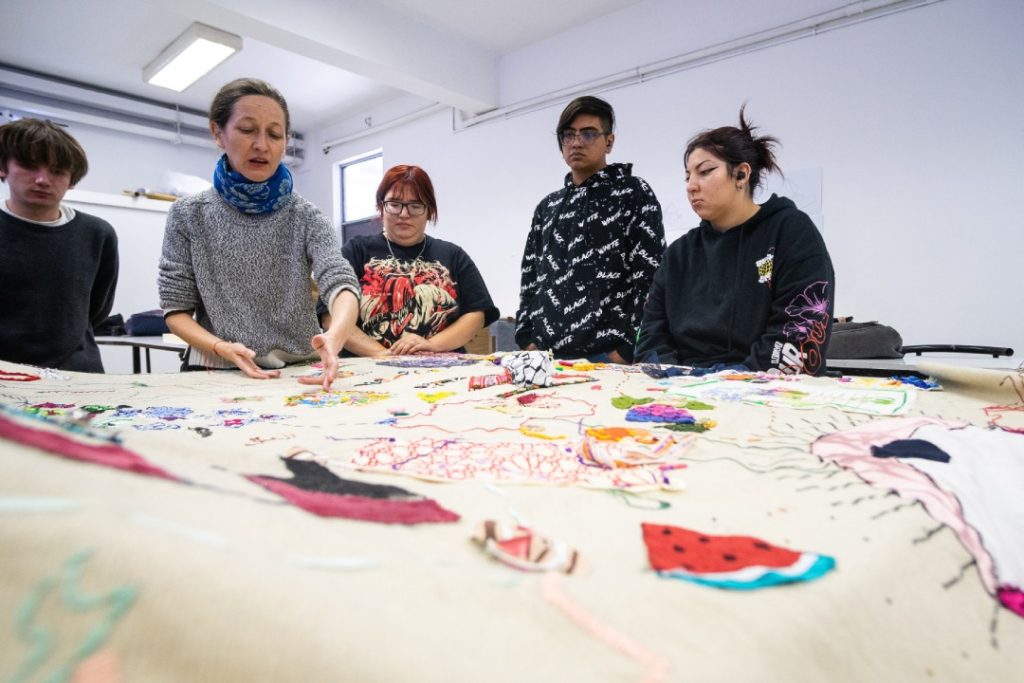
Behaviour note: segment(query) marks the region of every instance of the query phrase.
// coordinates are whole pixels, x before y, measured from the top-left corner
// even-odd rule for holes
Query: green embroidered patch
[[[679,402],[674,405],[679,408],[683,408],[689,410],[711,410],[715,408],[714,406],[695,399],[688,399],[684,402]]]
[[[638,398],[622,395],[611,399],[611,403],[615,408],[622,409],[628,409],[632,407],[651,403],[656,399],[652,398]]]
[[[679,432],[692,432],[701,433],[706,431],[710,428],[707,424],[700,422],[694,423],[676,423],[661,425],[658,427]]]

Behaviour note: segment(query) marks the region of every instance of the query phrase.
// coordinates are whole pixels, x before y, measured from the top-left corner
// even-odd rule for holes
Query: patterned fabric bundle
[[[513,568],[528,572],[542,572],[555,571],[570,574],[579,569],[579,559],[578,552],[570,547],[563,541],[540,536],[530,528],[519,525],[512,525],[492,520],[486,520],[476,534],[472,537],[472,541],[481,547],[488,555]]]
[[[473,390],[484,389],[490,387],[512,382],[512,377],[507,369],[500,373],[484,375],[470,377],[468,381],[468,389]]]
[[[521,386],[551,386],[554,372],[551,353],[547,351],[534,350],[517,352],[504,356],[501,361],[502,366],[506,368],[511,372],[514,383]]]

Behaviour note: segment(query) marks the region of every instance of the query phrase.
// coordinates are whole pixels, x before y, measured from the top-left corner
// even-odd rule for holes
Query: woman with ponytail
[[[824,241],[810,218],[790,200],[773,194],[763,205],[754,203],[753,194],[767,172],[779,171],[774,151],[779,142],[771,136],[758,136],[740,109],[739,127],[727,126],[701,132],[688,142],[684,158],[688,200],[702,223],[670,245],[654,278],[645,308],[635,354],[636,360],[717,369],[728,368],[814,374],[823,374],[834,303],[834,272]]]
[[[350,265],[341,257],[330,221],[315,206],[292,191],[292,176],[283,162],[290,126],[287,103],[275,88],[256,79],[238,79],[224,86],[212,100],[209,125],[218,146],[224,151],[214,171],[214,188],[175,202],[169,211],[159,269],[160,304],[169,328],[188,344],[183,369],[239,369],[248,376],[259,379],[275,378],[284,364],[319,359],[323,362],[323,377],[299,380],[329,388],[337,374],[338,354],[351,332],[357,315],[359,286]],[[310,285],[310,274],[332,315],[332,325],[321,333]]]

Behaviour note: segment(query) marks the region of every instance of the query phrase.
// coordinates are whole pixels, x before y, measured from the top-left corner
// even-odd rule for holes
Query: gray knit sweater
[[[160,307],[166,312],[191,311],[200,325],[222,339],[242,343],[257,352],[256,362],[263,367],[280,367],[284,362],[314,357],[310,339],[320,331],[310,287],[311,274],[324,301],[330,302],[345,288],[359,297],[359,286],[351,267],[342,257],[330,222],[317,207],[294,193],[282,207],[270,214],[244,214],[225,202],[213,188],[175,202],[168,215],[158,276]],[[234,367],[219,358],[190,348],[187,363],[209,367]]]

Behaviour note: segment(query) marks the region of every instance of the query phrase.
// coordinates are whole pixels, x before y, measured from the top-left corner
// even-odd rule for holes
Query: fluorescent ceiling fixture
[[[166,48],[148,65],[143,70],[143,78],[148,83],[181,92],[237,51],[242,48],[242,39],[238,36],[198,23],[194,23]]]

